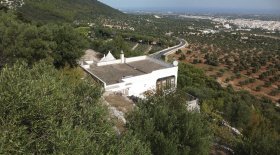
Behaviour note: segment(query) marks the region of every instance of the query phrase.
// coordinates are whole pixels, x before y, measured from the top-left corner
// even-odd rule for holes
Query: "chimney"
[[[120,55],[121,63],[125,63],[125,59],[123,51],[122,50]]]

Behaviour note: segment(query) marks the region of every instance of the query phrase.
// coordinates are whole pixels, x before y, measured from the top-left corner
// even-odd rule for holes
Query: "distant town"
[[[229,24],[231,24],[235,26],[239,29],[245,29],[249,30],[252,29],[256,29],[256,28],[265,30],[272,31],[280,30],[280,21],[267,21],[251,19],[247,19],[239,18],[235,19],[219,18],[214,17],[210,16],[199,16],[183,15],[179,15],[179,17],[187,18],[200,19],[207,19],[218,23],[222,23],[224,26],[224,27],[229,29],[232,28]]]

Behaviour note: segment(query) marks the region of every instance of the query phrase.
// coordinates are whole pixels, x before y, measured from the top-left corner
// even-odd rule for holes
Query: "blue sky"
[[[206,8],[210,9],[213,8],[230,9],[251,10],[271,10],[276,11],[280,13],[280,0],[99,0],[115,8],[119,8],[120,9],[125,8],[127,9],[132,8],[130,9],[137,8],[184,8],[188,9],[189,8],[196,8],[201,9]]]

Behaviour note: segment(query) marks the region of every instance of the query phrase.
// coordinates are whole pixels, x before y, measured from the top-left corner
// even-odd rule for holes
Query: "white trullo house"
[[[160,60],[152,58],[148,56],[143,56],[127,58],[126,59],[122,51],[120,59],[116,59],[110,52],[100,60],[83,60],[80,66],[96,80],[102,83],[106,92],[115,92],[120,93],[126,96],[130,96],[145,97],[145,93],[150,92],[169,92],[175,90],[177,85],[178,67],[178,62],[173,62],[173,65]]]

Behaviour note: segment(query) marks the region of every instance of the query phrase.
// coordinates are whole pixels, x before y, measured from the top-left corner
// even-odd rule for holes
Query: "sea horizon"
[[[134,12],[138,11],[147,12],[151,12],[156,13],[154,12],[163,13],[169,13],[184,14],[193,13],[212,14],[250,14],[269,15],[273,15],[280,16],[280,10],[262,9],[253,9],[233,8],[195,8],[171,7],[167,7],[163,8],[155,7],[126,7],[122,8],[118,8],[119,10],[127,12]]]

